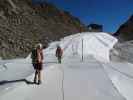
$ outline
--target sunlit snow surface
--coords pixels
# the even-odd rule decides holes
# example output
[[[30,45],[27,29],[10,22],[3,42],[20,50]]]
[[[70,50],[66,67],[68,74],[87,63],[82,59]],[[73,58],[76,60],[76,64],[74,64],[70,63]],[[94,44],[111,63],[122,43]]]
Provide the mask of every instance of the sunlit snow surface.
[[[118,40],[113,37],[105,33],[85,32],[87,33],[80,33],[66,37],[58,41],[51,43],[48,48],[44,50],[44,63],[43,77],[43,82],[40,86],[32,84],[33,78],[33,73],[34,71],[31,62],[30,55],[25,59],[18,59],[5,61],[1,60],[0,63],[0,100],[45,100],[43,99],[50,100],[132,100],[133,98],[132,94],[133,90],[133,79],[132,81],[133,73],[133,64],[126,62],[110,62],[110,51]],[[58,44],[63,48],[64,52],[62,64],[58,64],[55,55],[55,51]],[[83,62],[82,59],[82,49],[83,51]]]
[[[105,61],[109,61],[109,56],[110,48],[111,50],[113,46],[117,41],[117,39],[113,37],[108,34],[104,33],[96,33],[94,32],[90,33],[78,34],[67,37],[62,40],[60,44],[64,49],[68,49],[64,51],[66,55],[77,54],[81,56],[82,56],[82,47],[83,49],[83,55],[85,56],[89,55],[93,55],[97,60]]]

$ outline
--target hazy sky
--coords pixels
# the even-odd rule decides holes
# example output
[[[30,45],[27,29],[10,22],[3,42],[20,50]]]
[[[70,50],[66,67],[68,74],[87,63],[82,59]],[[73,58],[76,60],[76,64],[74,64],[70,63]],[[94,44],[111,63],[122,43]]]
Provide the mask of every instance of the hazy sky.
[[[91,23],[93,23],[102,24],[105,32],[114,32],[118,29],[120,25],[126,21],[133,13],[133,0],[45,0],[44,1],[48,1],[54,4],[58,7],[70,12],[73,15],[79,18],[83,23],[87,25]],[[43,1],[43,0],[32,0],[35,1]]]

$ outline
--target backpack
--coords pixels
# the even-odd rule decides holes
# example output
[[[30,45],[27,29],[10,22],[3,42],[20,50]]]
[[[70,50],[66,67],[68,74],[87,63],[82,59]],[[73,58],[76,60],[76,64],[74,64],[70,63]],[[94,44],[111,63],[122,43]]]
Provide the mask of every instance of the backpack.
[[[31,54],[32,62],[33,63],[37,62],[37,50],[35,49],[33,49]]]

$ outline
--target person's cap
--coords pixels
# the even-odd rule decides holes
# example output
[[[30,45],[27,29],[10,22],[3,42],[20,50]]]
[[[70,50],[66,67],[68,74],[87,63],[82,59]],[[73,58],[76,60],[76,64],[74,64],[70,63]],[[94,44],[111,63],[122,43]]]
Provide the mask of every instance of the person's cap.
[[[41,48],[43,47],[41,43],[38,43],[37,45],[37,49],[38,47]]]

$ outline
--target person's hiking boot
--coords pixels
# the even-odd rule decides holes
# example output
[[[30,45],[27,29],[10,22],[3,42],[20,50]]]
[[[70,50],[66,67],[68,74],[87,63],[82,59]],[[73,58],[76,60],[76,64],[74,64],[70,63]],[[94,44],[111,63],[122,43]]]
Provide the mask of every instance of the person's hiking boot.
[[[36,80],[34,80],[34,84],[36,84]]]
[[[41,80],[38,80],[38,83],[36,84],[40,85],[42,83]]]
[[[34,84],[36,84],[37,83],[35,78],[34,80]]]

